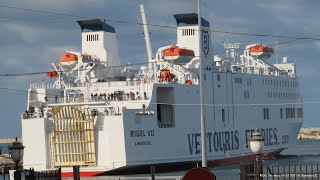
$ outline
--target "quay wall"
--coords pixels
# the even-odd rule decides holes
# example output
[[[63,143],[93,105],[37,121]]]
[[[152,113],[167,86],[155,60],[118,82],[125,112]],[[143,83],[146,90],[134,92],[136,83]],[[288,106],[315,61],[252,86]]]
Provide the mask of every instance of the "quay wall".
[[[0,144],[7,144],[11,143],[15,141],[15,138],[0,138]],[[22,142],[22,139],[20,138],[18,138],[18,141]]]
[[[320,128],[301,128],[299,134],[297,138],[299,140],[320,140]]]

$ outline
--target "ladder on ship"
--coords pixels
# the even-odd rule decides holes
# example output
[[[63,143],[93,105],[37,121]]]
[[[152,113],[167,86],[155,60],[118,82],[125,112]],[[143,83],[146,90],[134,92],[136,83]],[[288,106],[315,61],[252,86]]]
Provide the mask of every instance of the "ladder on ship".
[[[94,122],[91,113],[90,109],[79,106],[56,106],[52,107],[53,119],[53,129],[50,136],[51,164],[53,168],[56,167],[85,166],[95,166],[96,164],[95,150],[94,137]]]

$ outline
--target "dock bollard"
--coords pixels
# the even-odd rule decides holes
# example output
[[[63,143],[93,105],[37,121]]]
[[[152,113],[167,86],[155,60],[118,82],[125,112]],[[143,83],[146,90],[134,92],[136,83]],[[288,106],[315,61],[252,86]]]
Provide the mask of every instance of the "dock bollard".
[[[151,165],[151,180],[155,180],[155,166],[153,165]]]

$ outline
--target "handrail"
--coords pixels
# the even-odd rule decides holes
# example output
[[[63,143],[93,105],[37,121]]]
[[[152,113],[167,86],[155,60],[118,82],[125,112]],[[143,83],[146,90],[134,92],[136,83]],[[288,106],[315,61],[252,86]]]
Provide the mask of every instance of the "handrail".
[[[24,119],[28,119],[39,118],[43,118],[44,117],[44,113],[29,113],[23,112],[25,113],[21,113],[21,118]]]

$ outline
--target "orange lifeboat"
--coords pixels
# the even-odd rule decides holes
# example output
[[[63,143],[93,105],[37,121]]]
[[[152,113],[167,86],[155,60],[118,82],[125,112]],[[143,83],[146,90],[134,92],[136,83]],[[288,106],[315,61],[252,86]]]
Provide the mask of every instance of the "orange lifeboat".
[[[167,69],[161,69],[160,72],[160,76],[158,76],[159,82],[165,82],[173,80],[175,77],[176,76]]]
[[[58,74],[56,70],[52,71],[46,73],[47,77],[51,78],[50,79],[57,76]]]
[[[163,53],[164,60],[172,61],[175,64],[185,64],[191,61],[195,56],[194,51],[192,50],[181,48],[180,48],[177,46],[173,46],[169,48],[164,50]]]
[[[76,63],[77,63],[78,59],[77,55],[71,53],[67,53],[65,54],[64,54],[60,57],[60,61],[62,65],[72,65]]]
[[[251,47],[250,47],[249,51],[251,56],[255,57],[262,60],[265,60],[269,58],[273,55],[274,51],[273,48],[267,46],[262,44],[257,44],[255,45]]]

